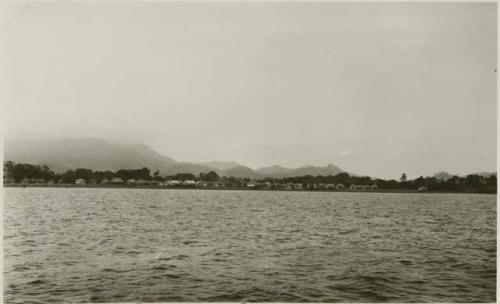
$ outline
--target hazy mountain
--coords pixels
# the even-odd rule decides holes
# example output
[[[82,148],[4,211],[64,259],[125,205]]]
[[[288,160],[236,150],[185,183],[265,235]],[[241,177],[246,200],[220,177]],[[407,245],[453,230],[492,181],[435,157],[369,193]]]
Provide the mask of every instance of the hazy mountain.
[[[297,168],[288,168],[280,166],[263,167],[255,170],[233,161],[216,161],[201,163],[185,163],[177,162],[173,159],[157,152],[143,144],[122,144],[110,143],[100,139],[73,139],[50,142],[38,141],[7,141],[4,145],[4,160],[41,165],[45,164],[57,172],[62,172],[69,169],[84,168],[95,170],[108,170],[115,171],[121,169],[138,169],[146,166],[153,172],[159,169],[162,176],[180,173],[189,173],[197,175],[201,172],[215,171],[220,176],[247,177],[254,179],[267,177],[278,178],[309,175],[315,176],[320,175],[326,176],[335,175],[345,171],[334,165],[330,164],[324,167],[316,166],[305,166]],[[454,175],[442,171],[433,175],[439,180],[447,180]],[[496,175],[496,172],[480,172],[472,174],[486,176]]]
[[[4,159],[16,162],[22,162],[36,164],[45,164],[57,171],[80,168],[87,168],[95,170],[112,170],[147,167],[153,170],[159,169],[160,171],[165,172],[173,166],[177,164],[173,159],[158,153],[147,146],[142,144],[117,144],[111,143],[98,139],[78,139],[76,140],[66,140],[51,142],[7,142],[4,146]]]
[[[220,161],[209,161],[211,162],[207,162],[199,163],[200,165],[215,169],[215,170],[220,171],[228,170],[231,169],[239,167],[246,167],[234,161],[226,161],[228,162]]]
[[[441,171],[432,176],[438,180],[445,181],[453,177],[453,175],[447,172]]]
[[[345,171],[334,165],[330,164],[324,167],[312,166],[307,166],[296,168],[288,168],[277,166],[265,167],[257,169],[256,172],[263,176],[270,177],[278,178],[296,176],[312,175],[314,176],[321,175],[326,176],[331,175],[335,175]]]
[[[441,181],[445,181],[453,177],[454,175],[447,172],[442,171],[433,175],[433,177]],[[485,177],[489,177],[493,175],[495,175],[496,177],[497,173],[495,172],[477,172],[469,174],[472,175],[477,175]],[[462,177],[466,177],[468,174],[464,175],[459,175]]]
[[[207,172],[214,171],[214,169],[212,168],[201,164],[193,163],[176,163],[164,170],[164,171],[160,170],[161,175],[173,175],[179,173],[190,173],[194,175],[198,176],[200,172],[209,173]],[[216,169],[215,171],[219,174],[219,173]]]
[[[279,178],[290,176],[292,175],[290,175],[293,170],[294,169],[287,168],[277,165],[274,166],[264,167],[254,170],[261,175],[266,177],[270,177]]]
[[[115,171],[121,169],[135,169],[146,167],[152,171],[159,170],[161,175],[173,175],[177,173],[189,173],[197,175],[201,172],[215,171],[221,176],[247,177],[254,179],[265,177],[281,178],[285,177],[307,175],[335,175],[343,171],[332,164],[325,167],[307,166],[296,168],[286,168],[279,166],[266,167],[255,170],[233,161],[226,162],[218,161],[199,163],[182,163],[161,154],[143,144],[122,144],[110,143],[100,139],[72,139],[49,142],[24,142],[18,141],[5,143],[4,159],[18,162],[47,165],[58,172],[79,168],[88,168],[94,170],[108,170]]]
[[[236,177],[243,178],[247,177],[253,179],[261,178],[262,176],[261,175],[250,168],[245,166],[237,166],[239,167],[235,167],[225,170],[224,170],[219,173],[220,175],[229,177],[230,176]]]
[[[343,172],[343,170],[336,166],[331,164],[328,165],[324,167],[308,166],[301,167],[293,170],[292,173],[295,176],[311,175],[314,176],[321,175],[325,176],[332,175],[336,175],[342,172]]]

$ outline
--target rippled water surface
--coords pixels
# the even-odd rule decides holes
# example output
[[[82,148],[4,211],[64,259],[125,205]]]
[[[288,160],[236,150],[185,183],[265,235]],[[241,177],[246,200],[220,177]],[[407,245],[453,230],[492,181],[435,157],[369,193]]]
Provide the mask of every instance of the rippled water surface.
[[[208,301],[355,302],[495,302],[496,280],[496,195],[340,193],[119,189],[7,188],[4,193],[4,299],[9,303],[46,302]]]

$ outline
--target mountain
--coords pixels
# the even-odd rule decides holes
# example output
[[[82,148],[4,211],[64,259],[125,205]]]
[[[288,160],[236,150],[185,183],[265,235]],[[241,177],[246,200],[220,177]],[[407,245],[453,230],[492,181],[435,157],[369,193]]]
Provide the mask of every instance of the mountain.
[[[87,168],[95,170],[110,170],[127,169],[147,167],[153,170],[159,169],[162,172],[166,172],[173,167],[179,165],[176,161],[153,150],[147,146],[142,144],[117,144],[111,143],[98,139],[73,139],[71,140],[63,140],[52,142],[6,142],[4,146],[4,159],[16,162],[22,162],[36,164],[45,164],[59,172],[70,169],[83,168]]]
[[[220,161],[209,161],[211,162],[207,162],[199,163],[199,165],[202,165],[213,169],[217,171],[222,171],[231,169],[239,167],[246,167],[234,161],[226,161],[228,162]]]
[[[442,171],[433,175],[434,178],[441,181],[445,181],[453,177],[453,175],[447,172]]]
[[[211,171],[214,171],[213,168],[208,167],[201,164],[193,163],[180,162],[173,165],[169,167],[165,170],[164,171],[160,170],[161,175],[165,175],[166,174],[170,175],[174,175],[178,173],[190,173],[197,176],[198,174],[202,172],[207,173]]]
[[[263,176],[268,177],[281,178],[285,177],[298,176],[310,175],[314,176],[321,175],[326,176],[331,175],[335,175],[345,171],[334,165],[330,164],[324,167],[310,166],[305,166],[297,168],[287,168],[279,166],[264,167],[256,170],[256,172]]]
[[[219,175],[224,176],[229,176],[241,178],[245,178],[245,177],[253,179],[258,179],[263,177],[261,175],[250,168],[245,166],[237,166],[239,167],[234,167],[220,172]]]
[[[291,176],[291,174],[294,169],[287,168],[277,165],[274,166],[264,167],[254,170],[261,175],[266,177],[281,178]]]
[[[307,166],[296,168],[287,168],[279,166],[266,167],[255,170],[233,161],[226,162],[218,161],[199,163],[178,162],[171,158],[163,155],[143,144],[122,144],[112,143],[99,139],[70,139],[50,142],[36,141],[7,141],[4,145],[4,159],[19,163],[28,163],[48,166],[56,172],[63,172],[70,169],[85,168],[102,171],[107,170],[115,171],[121,169],[138,169],[147,166],[152,172],[159,170],[161,175],[173,175],[179,173],[189,173],[197,175],[201,172],[215,171],[220,176],[245,177],[255,179],[266,177],[278,178],[307,175],[335,175],[344,171],[331,164],[325,167]]]
[[[453,177],[454,175],[447,172],[442,171],[433,175],[433,177],[441,181],[445,181]],[[477,175],[485,177],[489,177],[493,175],[495,176],[498,174],[495,172],[476,172],[474,173],[470,173],[471,176],[472,175]],[[466,177],[469,174],[465,175],[460,176],[462,177]]]
[[[328,165],[324,167],[306,166],[298,168],[293,170],[292,173],[295,176],[299,176],[310,175],[314,176],[321,175],[325,176],[332,175],[336,175],[344,171],[338,167],[331,164]]]

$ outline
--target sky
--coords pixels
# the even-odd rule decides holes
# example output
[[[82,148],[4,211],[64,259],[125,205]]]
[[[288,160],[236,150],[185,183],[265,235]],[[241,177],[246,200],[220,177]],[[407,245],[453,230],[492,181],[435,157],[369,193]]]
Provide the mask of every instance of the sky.
[[[495,3],[427,3],[257,2],[93,2],[10,2],[2,29],[2,76],[4,139],[25,139],[102,138],[113,142],[143,143],[178,161],[198,162],[215,160],[236,161],[253,168],[272,165],[297,166],[334,164],[349,172],[385,178],[397,178],[405,171],[410,178],[442,171],[460,174],[496,170],[497,7]]]

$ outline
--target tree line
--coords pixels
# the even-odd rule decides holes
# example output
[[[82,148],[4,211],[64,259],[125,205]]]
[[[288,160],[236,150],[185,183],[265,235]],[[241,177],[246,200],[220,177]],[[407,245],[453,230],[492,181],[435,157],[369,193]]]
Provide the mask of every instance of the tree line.
[[[377,185],[377,189],[397,190],[416,190],[424,188],[429,191],[460,192],[497,193],[497,179],[496,175],[491,175],[487,177],[480,175],[471,174],[464,177],[454,176],[445,180],[432,177],[425,177],[421,176],[412,180],[408,180],[404,172],[399,180],[391,179],[387,180],[381,179],[373,179],[367,176],[354,176],[344,172],[333,176],[302,176],[279,179],[276,181],[284,183],[317,184],[321,183],[326,184],[342,184],[347,187],[351,185]]]
[[[256,180],[256,184],[300,184],[304,185],[341,184],[346,187],[353,185],[376,185],[378,189],[395,190],[415,190],[424,189],[430,191],[459,192],[497,193],[497,175],[486,176],[471,174],[464,177],[456,176],[444,180],[433,177],[425,177],[421,176],[412,180],[408,180],[404,172],[399,180],[391,179],[387,180],[381,179],[373,179],[368,176],[355,176],[344,172],[336,175],[320,176],[310,176],[312,175],[280,178],[264,178]],[[82,179],[88,182],[101,183],[104,179],[111,180],[118,177],[125,181],[131,179],[151,181],[182,180],[190,180],[208,182],[221,182],[233,187],[243,186],[250,182],[250,178],[243,178],[220,176],[214,171],[197,175],[189,173],[179,173],[174,175],[162,176],[158,170],[152,173],[150,169],[145,167],[140,169],[122,169],[115,171],[103,171],[80,168],[73,170],[68,170],[63,173],[56,173],[45,165],[35,165],[24,163],[15,163],[7,160],[4,164],[4,178],[12,178],[17,184],[26,179],[41,179],[46,182],[50,180],[56,183],[60,182],[72,184],[78,179]]]
[[[19,183],[26,179],[41,179],[46,182],[50,180],[57,182],[61,181],[65,183],[73,183],[78,179],[82,179],[88,182],[92,181],[99,183],[105,179],[110,180],[114,178],[120,178],[124,181],[131,179],[151,181],[154,180],[159,181],[163,181],[171,179],[178,180],[216,181],[220,180],[219,175],[214,171],[206,173],[201,173],[197,176],[189,173],[180,173],[173,175],[165,176],[161,176],[159,170],[153,172],[148,168],[144,167],[140,169],[122,169],[115,171],[105,171],[93,170],[85,168],[80,168],[73,170],[68,170],[63,173],[56,173],[46,165],[36,165],[25,163],[15,163],[11,161],[4,161],[4,177],[14,179],[15,183]]]

